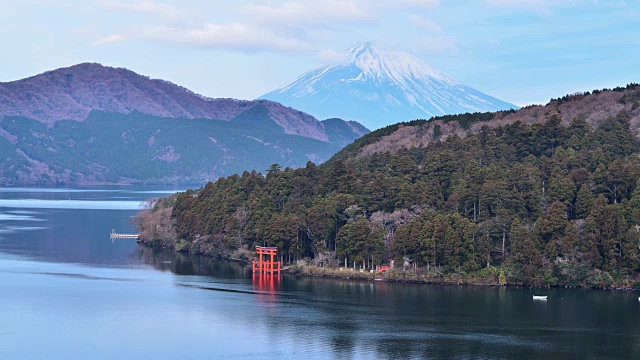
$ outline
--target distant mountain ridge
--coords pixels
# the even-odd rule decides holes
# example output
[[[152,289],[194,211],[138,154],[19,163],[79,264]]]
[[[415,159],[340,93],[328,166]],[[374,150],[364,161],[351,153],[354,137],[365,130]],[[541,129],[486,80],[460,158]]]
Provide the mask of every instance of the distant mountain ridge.
[[[299,135],[327,142],[329,137],[325,134],[323,124],[312,116],[301,111],[289,108],[275,102],[263,100],[240,100],[224,98],[214,99],[199,95],[185,88],[164,80],[152,79],[123,68],[115,68],[93,63],[85,63],[50,71],[24,79],[10,82],[0,83],[0,116],[22,116],[40,121],[49,125],[61,120],[70,120],[83,121],[94,110],[126,114],[136,111],[150,115],[169,118],[230,120],[250,108],[260,104],[267,108],[269,118],[276,122],[288,134]]]
[[[583,120],[594,130],[607,118],[621,115],[629,118],[629,129],[636,138],[640,140],[640,84],[631,83],[626,86],[574,94],[555,99],[544,105],[531,105],[515,111],[506,111],[453,115],[432,118],[428,120],[417,120],[395,124],[374,131],[358,139],[335,155],[330,161],[367,157],[384,152],[395,153],[403,149],[424,147],[434,142],[443,141],[452,136],[464,138],[482,131],[516,123],[531,125],[536,124],[543,124],[555,117],[561,118],[564,125],[568,125],[575,120]]]
[[[267,99],[300,109],[320,118],[336,117],[358,121],[371,128],[378,128],[398,122],[441,115],[514,109],[518,107],[480,92],[429,66],[410,54],[400,51],[387,52],[379,48],[372,41],[354,46],[346,51],[345,57],[349,61],[345,64],[333,64],[321,65],[302,75],[286,85],[262,96],[258,99]]]
[[[263,171],[275,163],[288,167],[302,167],[309,161],[321,163],[356,139],[370,131],[357,122],[331,119],[322,122],[307,113],[265,100],[210,99],[164,80],[154,80],[129,70],[88,63],[51,71],[25,79],[0,84],[0,185],[81,185],[120,183],[148,183],[195,184],[249,170]]]

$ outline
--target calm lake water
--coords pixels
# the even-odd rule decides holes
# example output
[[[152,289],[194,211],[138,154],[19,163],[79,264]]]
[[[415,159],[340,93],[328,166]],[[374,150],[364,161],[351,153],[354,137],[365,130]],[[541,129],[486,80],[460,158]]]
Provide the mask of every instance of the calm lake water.
[[[253,279],[251,273],[238,264],[139,248],[133,240],[110,240],[108,234],[112,228],[122,232],[134,232],[130,220],[142,200],[169,193],[176,189],[118,187],[89,190],[0,188],[0,359],[204,359],[227,358],[298,358],[311,359],[342,358],[525,359],[591,358],[596,359],[640,359],[640,305],[638,292],[626,292],[565,289],[539,290],[376,283],[302,278],[284,276],[276,281]],[[532,293],[549,295],[547,302],[532,301]]]

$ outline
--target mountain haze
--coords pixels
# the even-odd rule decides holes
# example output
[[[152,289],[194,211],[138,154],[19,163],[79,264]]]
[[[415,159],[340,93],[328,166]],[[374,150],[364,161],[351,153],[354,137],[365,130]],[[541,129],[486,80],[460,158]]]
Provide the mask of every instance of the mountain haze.
[[[268,100],[210,99],[167,81],[152,79],[129,70],[87,63],[51,71],[22,80],[0,83],[0,173],[0,185],[52,185],[114,183],[197,183],[253,169],[263,171],[274,163],[292,167],[304,166],[308,161],[322,163],[342,148],[370,131],[358,123],[333,118],[323,122],[308,114]]]
[[[152,79],[123,68],[115,68],[93,63],[85,63],[50,71],[28,78],[10,82],[0,83],[0,116],[23,116],[43,122],[49,125],[61,120],[70,120],[83,121],[94,110],[126,114],[137,111],[145,114],[170,118],[229,120],[252,107],[260,104],[266,107],[268,117],[277,123],[288,134],[299,135],[323,141],[328,141],[322,123],[310,115],[274,102],[262,100],[254,101],[223,98],[215,99],[204,97],[185,88],[164,80]]]
[[[487,95],[462,83],[454,78],[436,70],[410,54],[400,51],[387,52],[377,47],[374,43],[369,42],[357,45],[347,50],[345,58],[349,61],[345,64],[335,64],[321,65],[302,75],[287,85],[261,96],[260,99],[267,99],[300,109],[320,118],[336,117],[358,121],[371,128],[377,128],[394,123],[420,118],[460,113],[493,111],[518,108],[516,106]]]

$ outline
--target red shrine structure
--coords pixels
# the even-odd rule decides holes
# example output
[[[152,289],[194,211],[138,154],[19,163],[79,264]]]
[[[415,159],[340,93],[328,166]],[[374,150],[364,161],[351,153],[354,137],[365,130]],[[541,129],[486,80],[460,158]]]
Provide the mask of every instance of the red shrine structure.
[[[281,262],[276,260],[277,251],[277,247],[264,247],[256,246],[256,250],[258,253],[258,260],[253,262],[253,274],[280,274],[281,268]]]

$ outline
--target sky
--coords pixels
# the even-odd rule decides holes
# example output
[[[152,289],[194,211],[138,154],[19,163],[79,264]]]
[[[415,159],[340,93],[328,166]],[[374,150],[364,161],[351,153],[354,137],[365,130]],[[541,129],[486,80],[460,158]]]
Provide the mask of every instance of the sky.
[[[264,0],[0,0],[0,82],[11,81],[83,62],[97,62],[104,65],[127,68],[144,75],[167,80],[209,97],[252,99],[283,85],[317,65],[339,61],[345,49],[360,42],[375,41],[380,48],[405,50],[432,66],[487,94],[520,106],[548,102],[550,98],[576,92],[625,85],[630,82],[640,82],[640,1],[630,0]]]

